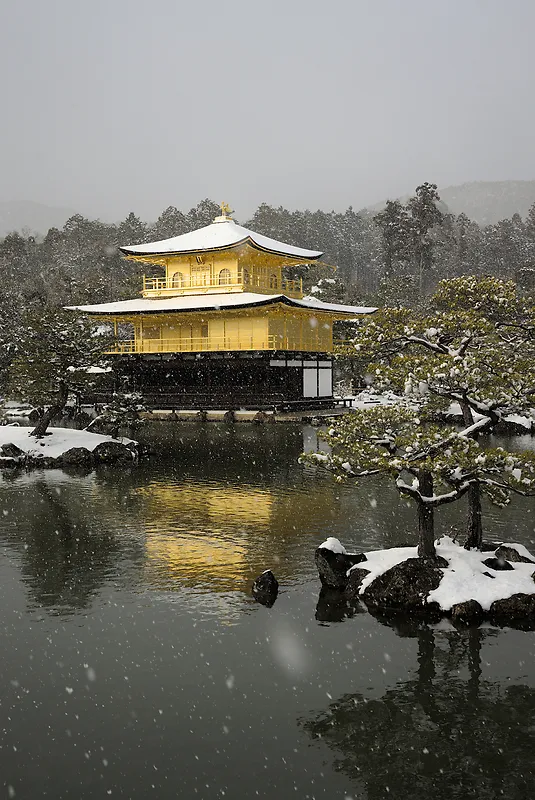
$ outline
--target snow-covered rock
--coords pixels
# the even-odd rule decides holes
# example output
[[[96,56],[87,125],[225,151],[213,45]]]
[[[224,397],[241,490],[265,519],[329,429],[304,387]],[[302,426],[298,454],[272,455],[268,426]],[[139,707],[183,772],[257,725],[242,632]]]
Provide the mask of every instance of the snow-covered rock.
[[[338,588],[343,588],[355,599],[362,599],[367,604],[386,609],[403,611],[433,609],[461,620],[465,617],[478,618],[477,607],[487,616],[504,616],[515,611],[533,609],[533,623],[535,627],[535,558],[524,546],[517,544],[498,545],[494,551],[467,550],[449,537],[444,536],[436,544],[436,560],[418,559],[417,547],[402,547],[366,552],[357,564],[349,569],[345,586],[338,584]],[[413,586],[413,579],[420,568],[426,573],[419,587]],[[341,544],[342,550],[331,551],[331,558],[348,558]],[[403,601],[404,586],[408,587],[406,602]]]
[[[4,466],[15,466],[23,463],[27,466],[47,467],[59,464],[91,464],[100,460],[117,460],[134,459],[136,455],[137,442],[126,438],[112,439],[112,437],[73,429],[50,427],[43,438],[32,436],[32,427],[0,426],[0,451],[7,456],[16,451],[8,446],[13,445],[19,452],[16,458],[11,458],[11,464],[4,463]],[[117,458],[105,459],[99,457],[99,453],[113,451]]]

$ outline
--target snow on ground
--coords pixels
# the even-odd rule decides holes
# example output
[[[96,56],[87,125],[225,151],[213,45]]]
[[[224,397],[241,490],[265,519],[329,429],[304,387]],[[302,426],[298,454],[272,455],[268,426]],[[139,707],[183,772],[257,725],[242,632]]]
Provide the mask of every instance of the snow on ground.
[[[532,577],[535,567],[534,563],[522,563],[510,562],[514,570],[494,571],[481,562],[493,556],[494,553],[466,550],[448,537],[444,537],[437,548],[437,553],[449,561],[449,567],[443,570],[444,575],[439,586],[428,595],[428,602],[436,601],[442,610],[447,611],[453,605],[473,599],[479,603],[484,611],[488,611],[494,601],[508,598],[517,593],[535,594],[535,583]],[[484,572],[490,573],[493,577],[489,578]],[[517,545],[511,545],[516,549]]]
[[[112,437],[84,431],[62,428],[50,427],[44,438],[40,439],[31,436],[32,427],[9,426],[0,426],[0,446],[5,444],[12,443],[31,456],[35,457],[42,456],[57,458],[67,451],[72,448],[84,448],[92,452],[96,446],[103,442],[116,441],[126,445],[133,441],[126,438],[113,439]]]
[[[398,395],[393,392],[386,391],[381,393],[377,392],[372,389],[367,389],[354,396],[348,396],[344,399],[351,400],[351,407],[355,409],[365,409],[378,406],[393,406],[400,405],[404,407],[416,407],[416,405],[411,403],[407,398]]]
[[[437,543],[435,551],[449,562],[449,567],[442,569],[443,577],[438,588],[429,593],[427,602],[436,602],[444,612],[449,611],[453,605],[470,600],[476,600],[485,611],[489,610],[492,603],[496,600],[508,598],[517,593],[528,594],[535,594],[535,582],[532,577],[535,567],[534,563],[511,562],[512,570],[493,570],[481,562],[494,556],[494,553],[466,549],[445,535]],[[362,581],[360,595],[374,579],[396,565],[408,559],[417,557],[417,547],[404,547],[366,552],[366,560],[352,568],[367,569],[371,573]],[[535,561],[535,557],[522,545],[514,544],[506,545],[515,548],[519,554]],[[493,576],[488,577],[485,572]]]
[[[531,431],[534,427],[535,423],[535,410],[532,416],[527,416],[515,414],[511,414],[503,417],[504,422],[515,424],[519,426],[524,427],[527,431]],[[461,417],[462,413],[461,408],[459,403],[453,402],[455,403],[451,403],[446,413],[446,417]],[[472,411],[475,423],[476,422],[483,418],[483,415],[473,412]]]
[[[354,396],[345,396],[344,399],[351,400],[351,407],[355,409],[365,409],[380,406],[388,406],[390,407],[398,405],[407,408],[417,408],[417,404],[413,402],[407,397],[398,395],[393,392],[388,391],[384,392],[377,392],[372,389],[367,389]],[[503,418],[504,422],[515,424],[524,428],[528,431],[535,431],[535,408],[530,416],[526,416],[515,414],[508,415]],[[457,402],[451,403],[446,413],[446,417],[462,417],[462,413],[460,405]],[[476,422],[483,419],[483,415],[473,412],[474,420]]]

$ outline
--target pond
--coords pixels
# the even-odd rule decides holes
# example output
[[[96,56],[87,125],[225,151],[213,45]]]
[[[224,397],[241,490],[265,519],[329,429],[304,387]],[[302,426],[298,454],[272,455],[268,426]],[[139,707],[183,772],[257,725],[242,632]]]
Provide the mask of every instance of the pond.
[[[330,476],[299,467],[298,454],[316,446],[314,429],[286,424],[272,426],[156,423],[142,433],[159,449],[159,457],[137,468],[101,469],[88,473],[49,471],[4,475],[0,485],[0,628],[3,640],[0,759],[4,798],[105,798],[363,798],[484,797],[527,798],[535,788],[535,633],[485,627],[457,632],[448,625],[390,627],[364,613],[353,614],[322,603],[313,557],[315,547],[330,535],[355,550],[414,542],[414,511],[385,483],[340,486]],[[533,501],[523,499],[505,511],[485,508],[486,537],[518,541],[535,550]],[[255,603],[249,594],[253,577],[272,567],[282,588],[271,610]],[[451,506],[438,513],[441,532],[462,527],[464,508]]]

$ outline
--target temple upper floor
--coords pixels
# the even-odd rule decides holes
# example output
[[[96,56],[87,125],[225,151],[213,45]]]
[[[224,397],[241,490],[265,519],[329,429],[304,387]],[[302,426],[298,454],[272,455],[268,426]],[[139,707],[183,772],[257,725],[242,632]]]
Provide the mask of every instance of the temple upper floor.
[[[222,216],[217,217],[212,224],[179,236],[157,242],[121,247],[121,251],[128,259],[159,266],[160,275],[144,275],[142,293],[144,297],[169,297],[193,294],[247,292],[258,292],[264,294],[283,294],[297,299],[303,296],[302,281],[287,278],[283,269],[314,262],[322,256],[321,252],[295,247],[251,231],[235,223],[228,214],[228,207],[222,204]]]
[[[303,295],[302,279],[292,280],[284,277],[282,267],[278,265],[260,264],[252,259],[241,259],[231,254],[211,254],[192,258],[170,258],[165,265],[165,276],[143,276],[143,284],[142,293],[144,297],[169,297],[190,294],[247,292],[258,292],[264,294],[284,294],[289,297],[300,299]]]

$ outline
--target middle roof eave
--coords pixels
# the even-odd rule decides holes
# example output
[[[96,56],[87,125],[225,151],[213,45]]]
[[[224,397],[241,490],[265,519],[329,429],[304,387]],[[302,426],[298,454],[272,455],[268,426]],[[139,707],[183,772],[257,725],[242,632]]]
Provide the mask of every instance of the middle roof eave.
[[[83,313],[96,316],[120,316],[164,314],[235,310],[279,304],[305,310],[310,310],[337,316],[348,317],[376,312],[377,308],[346,306],[324,303],[318,300],[296,300],[281,294],[275,295],[262,295],[255,293],[229,293],[231,294],[193,295],[169,298],[146,298],[83,306],[69,306],[68,310],[77,310]]]

